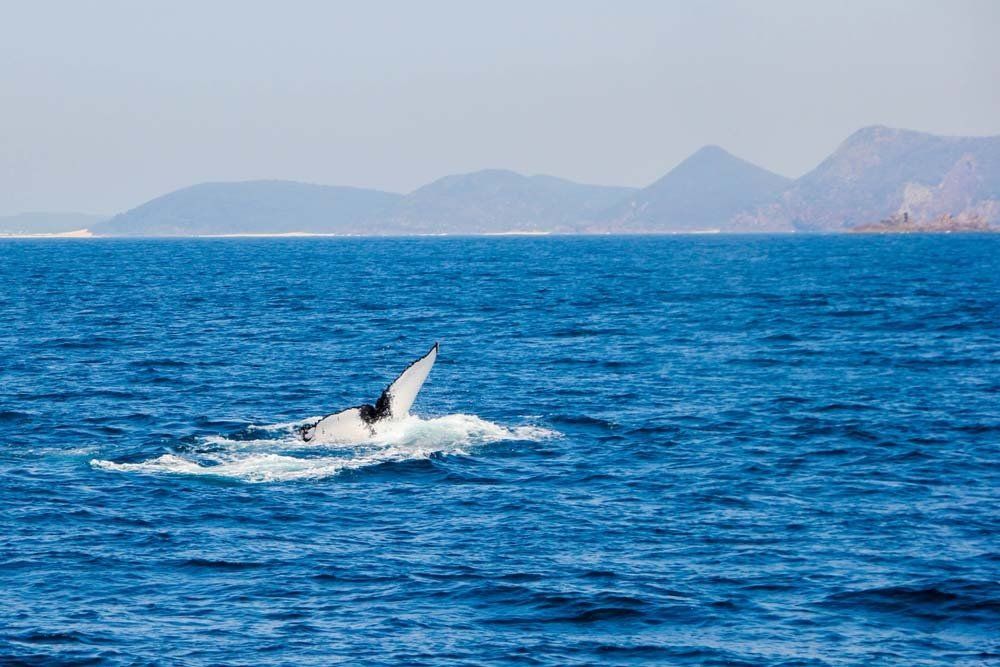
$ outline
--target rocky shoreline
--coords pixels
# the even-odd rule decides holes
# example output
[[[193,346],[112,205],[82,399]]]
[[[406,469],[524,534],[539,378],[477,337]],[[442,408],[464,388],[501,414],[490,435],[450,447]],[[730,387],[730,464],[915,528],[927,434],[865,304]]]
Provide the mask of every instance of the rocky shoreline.
[[[1000,228],[992,226],[982,218],[975,215],[961,216],[944,215],[928,220],[915,220],[905,213],[873,223],[862,224],[851,229],[850,233],[887,234],[932,233],[1000,233]]]

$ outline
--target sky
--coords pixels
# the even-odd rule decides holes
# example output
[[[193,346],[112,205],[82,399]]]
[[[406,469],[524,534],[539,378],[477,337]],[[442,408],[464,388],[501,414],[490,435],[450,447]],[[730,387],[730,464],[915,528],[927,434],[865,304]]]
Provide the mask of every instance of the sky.
[[[203,181],[286,179],[408,192],[443,175],[492,168],[551,174],[587,183],[641,186],[651,183],[705,143],[715,145],[791,178],[809,171],[855,129],[877,124],[955,135],[1000,135],[1000,1],[845,1],[759,0],[739,2],[540,0],[390,2],[175,0],[61,2],[0,0],[0,215],[31,211],[118,212],[175,189]]]

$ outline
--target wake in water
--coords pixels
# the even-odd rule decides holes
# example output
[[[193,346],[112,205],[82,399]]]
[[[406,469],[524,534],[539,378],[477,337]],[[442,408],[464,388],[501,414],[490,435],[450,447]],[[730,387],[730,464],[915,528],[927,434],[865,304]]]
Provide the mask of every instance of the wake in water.
[[[534,426],[505,427],[473,415],[454,414],[430,419],[411,416],[384,426],[372,439],[348,445],[324,446],[305,443],[295,434],[302,425],[316,420],[251,427],[246,432],[247,438],[207,437],[189,451],[169,453],[142,462],[119,462],[97,459],[90,462],[93,467],[107,471],[204,475],[242,480],[248,482],[270,482],[325,478],[350,470],[387,463],[423,459],[438,455],[466,455],[477,446],[504,441],[537,441],[559,435],[554,431]]]

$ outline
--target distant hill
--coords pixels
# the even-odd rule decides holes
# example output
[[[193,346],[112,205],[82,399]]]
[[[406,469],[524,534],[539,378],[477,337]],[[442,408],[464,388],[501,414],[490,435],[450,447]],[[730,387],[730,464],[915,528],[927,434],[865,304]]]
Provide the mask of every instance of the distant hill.
[[[0,216],[0,234],[39,234],[62,233],[92,228],[108,218],[106,216],[78,213],[56,212],[27,212],[8,216]]]
[[[519,231],[573,231],[577,222],[607,208],[614,202],[634,191],[629,188],[584,185],[549,176],[525,176],[501,169],[444,177],[405,196],[379,191],[281,181],[257,181],[230,183],[207,183],[188,187],[162,196],[95,226],[94,232],[104,235],[203,235],[304,232],[353,234],[476,233]]]
[[[618,204],[589,226],[592,231],[606,230],[632,232],[693,231],[712,229],[735,230],[730,220],[738,213],[771,200],[788,187],[792,181],[739,158],[716,146],[706,146],[697,151],[657,181]],[[753,225],[751,231],[771,229],[770,224]]]
[[[962,220],[974,218],[995,225],[1000,223],[1000,137],[948,137],[877,126],[861,129],[842,143],[835,152],[769,204],[749,210],[734,217],[734,227],[769,225],[800,231],[841,231],[903,214],[917,224],[949,216]]]
[[[405,196],[381,191],[280,181],[200,184],[164,195],[100,224],[92,218],[32,223],[21,215],[17,224],[0,219],[0,229],[62,231],[88,227],[99,235],[187,235],[285,233],[294,232],[381,235],[416,234],[467,234],[512,232],[665,233],[716,230],[726,232],[838,232],[860,227],[894,233],[902,231],[1000,229],[1000,137],[946,137],[877,126],[859,130],[813,170],[794,181],[742,160],[715,146],[704,146],[650,186],[641,189],[582,184],[550,176],[526,176],[507,170],[487,170],[443,177]]]
[[[152,200],[96,226],[92,231],[104,235],[128,235],[151,236],[312,232],[317,233],[380,233],[380,226],[374,223],[401,197],[397,194],[356,188],[318,185],[287,181],[248,181],[231,183],[205,183],[175,191]]]
[[[586,185],[546,175],[527,176],[504,170],[484,170],[473,173],[447,176],[422,187],[400,200],[387,216],[386,228],[400,232],[417,233],[482,233],[516,231],[546,231],[561,232],[576,231],[581,221],[592,219],[611,205],[634,192],[632,188],[593,185]]]

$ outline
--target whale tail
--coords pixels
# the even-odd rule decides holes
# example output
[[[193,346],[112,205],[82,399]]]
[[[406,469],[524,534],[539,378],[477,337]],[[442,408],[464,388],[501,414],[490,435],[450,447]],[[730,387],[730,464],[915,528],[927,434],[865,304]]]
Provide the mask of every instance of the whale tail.
[[[380,419],[382,410],[388,411],[386,417],[399,419],[407,416],[419,392],[427,378],[437,358],[439,344],[435,343],[432,347],[424,356],[410,364],[383,392],[375,406]]]
[[[313,424],[304,426],[299,429],[299,435],[304,441],[337,442],[361,441],[374,435],[376,422],[405,418],[436,361],[439,346],[436,342],[425,355],[410,364],[383,392],[374,406],[366,404],[328,415]]]

